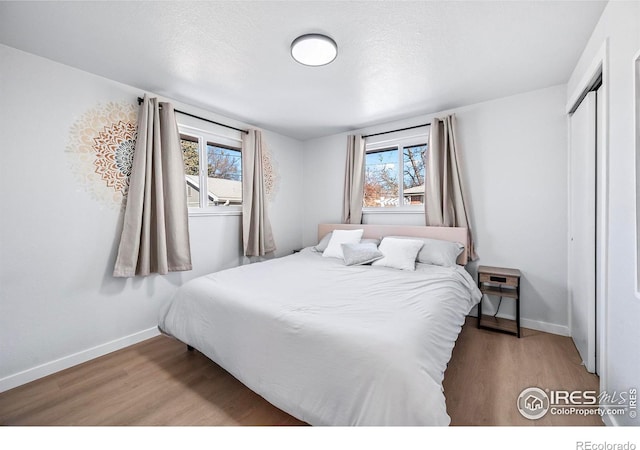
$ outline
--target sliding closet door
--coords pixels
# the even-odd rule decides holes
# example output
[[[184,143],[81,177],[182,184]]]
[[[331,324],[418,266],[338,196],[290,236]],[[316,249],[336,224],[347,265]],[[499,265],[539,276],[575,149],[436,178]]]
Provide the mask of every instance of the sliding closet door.
[[[571,335],[588,371],[595,372],[596,358],[596,105],[596,92],[589,92],[574,113],[570,116],[569,195],[569,308]]]

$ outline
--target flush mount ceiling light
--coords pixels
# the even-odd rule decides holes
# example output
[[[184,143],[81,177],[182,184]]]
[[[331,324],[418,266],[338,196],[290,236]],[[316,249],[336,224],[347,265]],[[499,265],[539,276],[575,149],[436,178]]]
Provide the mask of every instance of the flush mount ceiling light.
[[[322,66],[330,63],[337,57],[337,46],[334,40],[324,35],[318,34],[305,34],[295,39],[291,45],[291,54],[294,59],[301,64],[309,66]]]

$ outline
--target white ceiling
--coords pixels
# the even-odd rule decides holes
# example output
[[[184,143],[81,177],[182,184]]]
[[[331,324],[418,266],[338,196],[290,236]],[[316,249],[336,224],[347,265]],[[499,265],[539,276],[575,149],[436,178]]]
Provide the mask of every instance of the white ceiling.
[[[438,1],[332,2],[328,1],[108,2],[0,2],[0,43],[76,67],[108,78],[303,140],[407,117],[430,113],[559,84],[566,83],[605,5],[599,1],[546,1],[466,2]],[[290,42],[299,35],[312,32],[328,33],[339,45],[338,59],[326,67],[305,67],[290,58]]]

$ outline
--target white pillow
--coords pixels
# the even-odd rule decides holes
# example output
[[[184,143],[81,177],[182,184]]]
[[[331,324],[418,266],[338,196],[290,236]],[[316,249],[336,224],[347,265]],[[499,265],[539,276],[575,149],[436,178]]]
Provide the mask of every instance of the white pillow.
[[[343,259],[343,253],[341,244],[346,244],[359,243],[364,231],[363,229],[358,229],[356,230],[334,230],[328,245],[321,256],[326,257],[331,257]]]
[[[463,252],[465,246],[461,243],[429,238],[394,236],[389,236],[398,239],[403,239],[420,240],[424,244],[417,257],[417,262],[448,267],[456,266],[457,257]]]
[[[378,249],[384,254],[383,258],[373,262],[372,265],[390,267],[403,270],[415,271],[416,258],[424,243],[419,240],[404,239],[384,237]]]

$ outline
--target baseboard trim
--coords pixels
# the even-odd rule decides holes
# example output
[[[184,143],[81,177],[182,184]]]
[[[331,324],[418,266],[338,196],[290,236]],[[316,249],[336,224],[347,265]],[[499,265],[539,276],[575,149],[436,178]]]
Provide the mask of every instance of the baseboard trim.
[[[570,336],[569,328],[565,325],[561,325],[545,322],[523,318],[521,318],[521,327],[563,336]],[[469,317],[477,318],[477,309],[475,306],[470,313]],[[498,317],[502,317],[508,319],[513,319],[516,317],[511,317],[499,315]]]
[[[521,327],[532,329],[549,333],[564,336],[570,336],[570,334],[568,326],[539,321],[528,319],[521,318]]]
[[[63,370],[99,357],[151,338],[160,334],[157,327],[153,327],[88,349],[37,366],[0,379],[0,392],[6,391]]]

